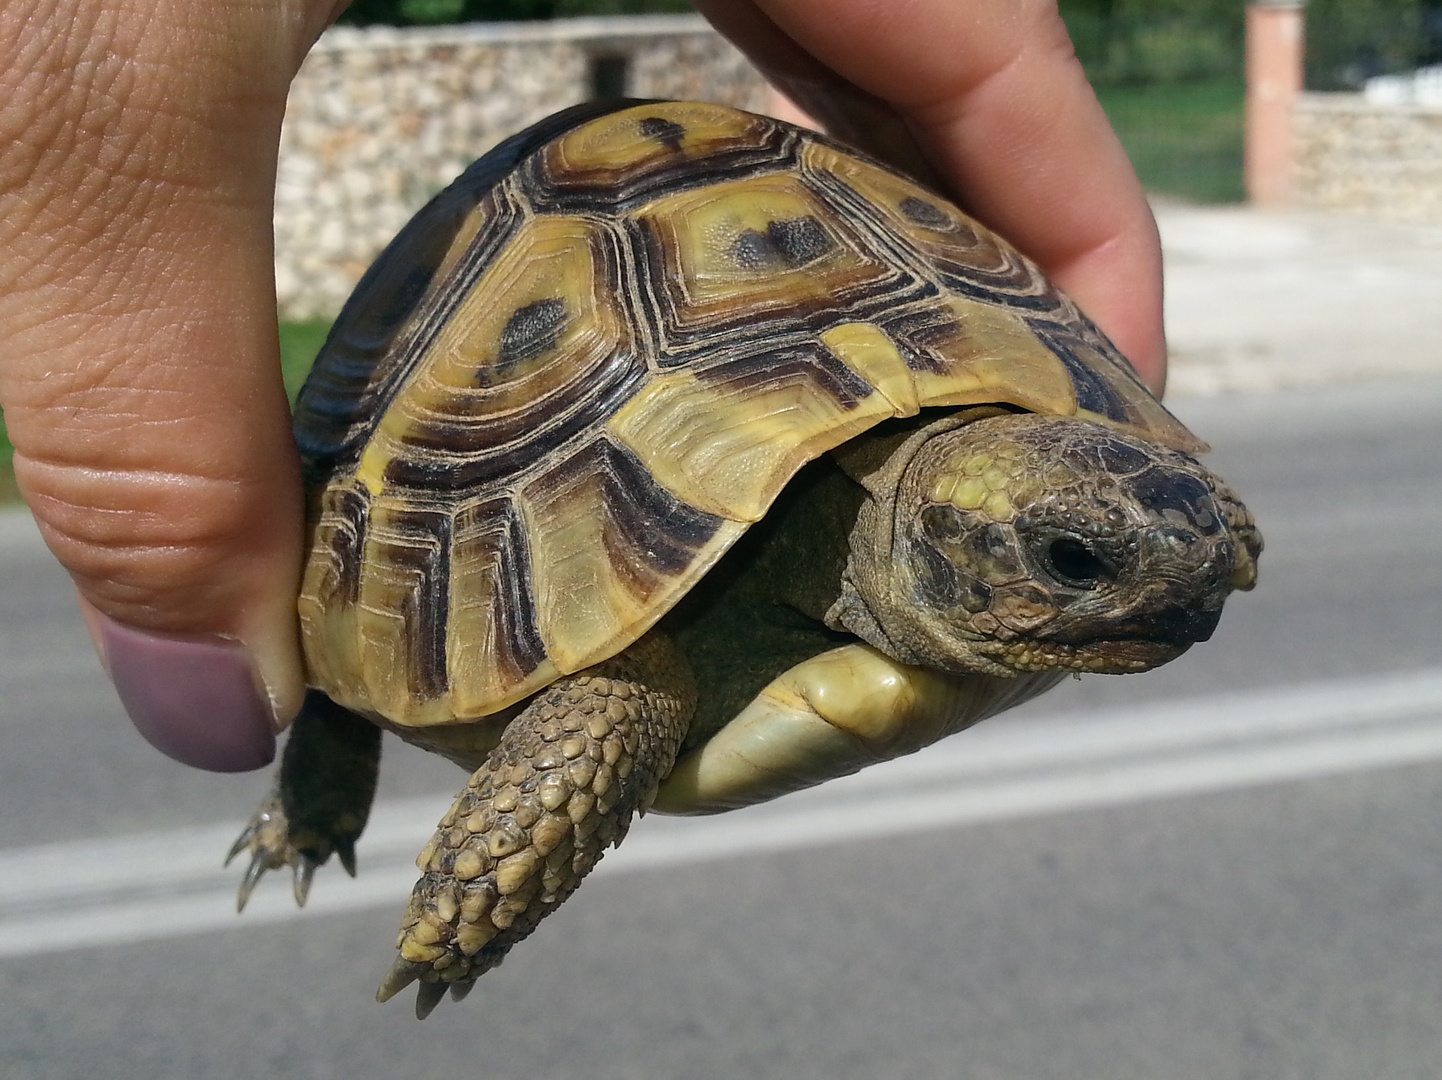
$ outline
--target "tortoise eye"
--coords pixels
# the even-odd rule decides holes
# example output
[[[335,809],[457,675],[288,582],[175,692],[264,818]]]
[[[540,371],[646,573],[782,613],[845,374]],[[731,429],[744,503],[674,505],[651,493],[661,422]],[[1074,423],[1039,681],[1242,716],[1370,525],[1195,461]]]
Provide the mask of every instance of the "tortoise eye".
[[[1080,539],[1064,537],[1053,541],[1046,549],[1046,557],[1051,571],[1064,583],[1087,589],[1094,588],[1101,580],[1110,576],[1110,567]]]

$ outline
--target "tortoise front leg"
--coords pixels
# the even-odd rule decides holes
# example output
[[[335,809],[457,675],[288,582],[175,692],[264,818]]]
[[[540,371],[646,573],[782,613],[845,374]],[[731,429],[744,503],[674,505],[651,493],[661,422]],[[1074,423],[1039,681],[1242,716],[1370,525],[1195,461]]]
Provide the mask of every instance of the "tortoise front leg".
[[[311,690],[291,728],[273,788],[229,852],[226,863],[248,848],[252,857],[238,894],[238,909],[242,910],[265,871],[289,865],[294,868],[293,890],[297,904],[304,905],[315,869],[336,852],[349,875],[355,876],[355,844],[366,824],[377,784],[382,731],[366,719],[334,703],[321,691]]]
[[[833,649],[794,666],[766,686],[741,712],[701,745],[687,753],[668,776],[653,804],[657,812],[671,814],[710,814],[752,805],[856,772],[870,764],[903,756],[1025,701],[1056,684],[1064,675],[1051,672],[1025,674],[1010,678],[981,674],[950,674],[899,663],[869,645],[857,643]]]
[[[574,891],[608,846],[621,842],[636,811],[645,809],[671,768],[695,707],[695,690],[685,663],[664,638],[651,634],[615,658],[555,682],[512,720],[484,766],[473,775],[416,862],[424,872],[414,889],[398,941],[400,955],[376,995],[383,1002],[418,978],[417,1015],[427,1016],[449,987],[458,1001],[481,974],[500,963],[508,951]]]

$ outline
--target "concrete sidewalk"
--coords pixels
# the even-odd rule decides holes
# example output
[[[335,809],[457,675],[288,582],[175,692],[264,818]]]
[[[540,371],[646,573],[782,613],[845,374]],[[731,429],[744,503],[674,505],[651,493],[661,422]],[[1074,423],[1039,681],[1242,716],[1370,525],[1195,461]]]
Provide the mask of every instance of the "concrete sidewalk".
[[[1260,212],[1246,207],[1194,207],[1162,203],[1154,205],[1166,259],[1166,314],[1171,356],[1169,395],[1182,396],[1334,383],[1410,373],[1442,375],[1442,226],[1418,226],[1332,215]]]

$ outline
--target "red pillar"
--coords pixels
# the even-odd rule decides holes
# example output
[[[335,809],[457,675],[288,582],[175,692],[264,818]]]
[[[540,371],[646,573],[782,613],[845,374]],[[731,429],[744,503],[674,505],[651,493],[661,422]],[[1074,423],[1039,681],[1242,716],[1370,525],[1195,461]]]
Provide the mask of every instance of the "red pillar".
[[[1292,167],[1293,144],[1292,127],[1294,106],[1303,86],[1303,0],[1249,0],[1246,15],[1246,98],[1244,164],[1246,189],[1251,202],[1260,206],[1281,206],[1288,201]]]

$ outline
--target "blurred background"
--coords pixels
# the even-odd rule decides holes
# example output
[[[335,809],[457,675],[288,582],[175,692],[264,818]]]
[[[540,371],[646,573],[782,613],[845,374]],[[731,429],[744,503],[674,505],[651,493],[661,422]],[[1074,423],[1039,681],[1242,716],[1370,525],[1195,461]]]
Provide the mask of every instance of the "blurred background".
[[[388,741],[380,797],[353,882],[327,866],[301,912],[283,880],[264,881],[243,918],[233,912],[238,870],[217,865],[268,781],[194,773],[159,757],[130,729],[92,654],[66,581],[18,503],[1,433],[0,598],[0,1074],[10,1080],[288,1077],[355,1080],[461,1072],[491,1078],[858,1077],[1108,1080],[1436,1078],[1442,1040],[1442,468],[1442,0],[1061,0],[1075,46],[1152,199],[1166,254],[1172,408],[1215,448],[1208,462],[1242,493],[1268,537],[1257,592],[1232,598],[1215,638],[1143,679],[1089,677],[915,756],[771,805],[711,820],[645,819],[584,889],[463,1003],[416,1024],[408,1000],[372,1003],[421,847],[461,779],[451,766]],[[624,95],[708,98],[765,111],[787,106],[682,3],[615,0],[358,0],[307,61],[290,99],[277,192],[277,279],[286,382],[294,394],[351,284],[408,214],[496,140],[573,101]]]

